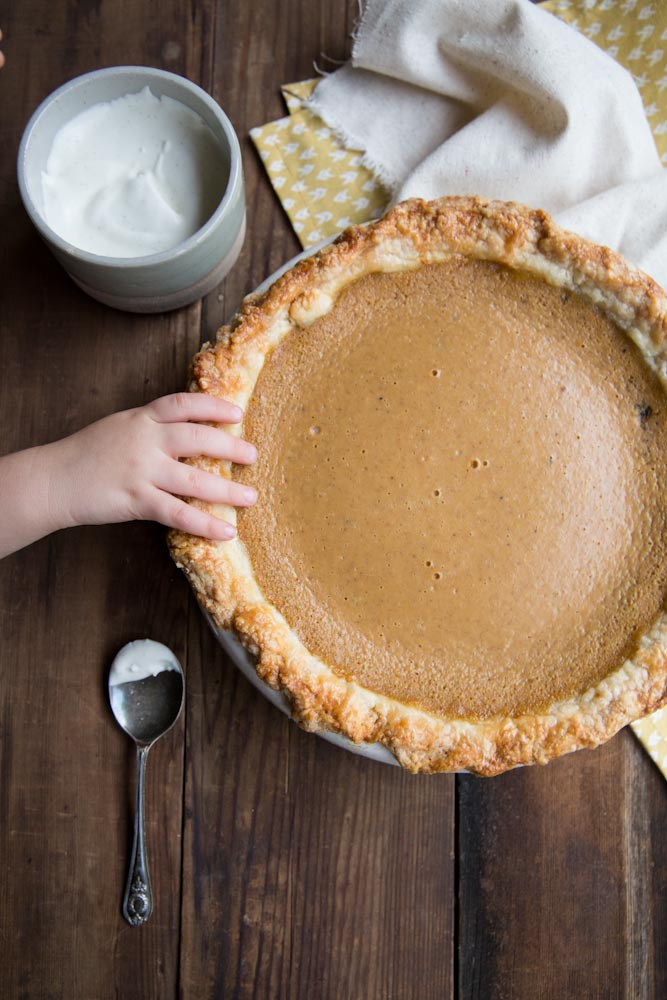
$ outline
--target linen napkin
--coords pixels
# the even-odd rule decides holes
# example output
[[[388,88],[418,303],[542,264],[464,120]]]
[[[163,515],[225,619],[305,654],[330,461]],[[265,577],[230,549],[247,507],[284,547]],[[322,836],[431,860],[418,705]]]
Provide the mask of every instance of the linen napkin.
[[[355,38],[351,63],[321,81],[308,104],[349,148],[364,149],[363,161],[390,188],[394,201],[413,196],[431,198],[451,194],[476,194],[526,202],[549,210],[562,225],[619,250],[663,284],[667,284],[667,182],[639,94],[630,74],[588,39],[526,0],[369,0]]]
[[[369,0],[356,35],[351,64],[318,82],[311,81],[282,88],[291,116],[251,132],[273,183],[304,246],[309,246],[351,224],[380,214],[389,202],[412,196],[432,197],[466,193],[514,199],[546,208],[565,226],[615,248],[667,286],[667,176],[660,161],[667,162],[667,4],[612,0],[553,0],[539,8],[524,0]],[[632,726],[667,778],[667,709]],[[547,10],[556,12],[582,35],[554,18]]]

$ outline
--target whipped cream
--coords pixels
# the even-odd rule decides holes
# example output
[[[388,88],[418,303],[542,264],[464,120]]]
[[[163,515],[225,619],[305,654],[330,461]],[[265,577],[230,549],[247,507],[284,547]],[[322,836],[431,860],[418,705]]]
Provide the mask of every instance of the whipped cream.
[[[168,670],[180,670],[180,664],[172,651],[165,645],[150,639],[132,641],[120,649],[112,664],[109,677],[109,686],[113,687],[129,682],[143,680]]]
[[[178,101],[165,96],[156,97],[147,86],[139,92],[94,105],[79,113],[57,131],[42,177],[43,211],[45,220],[58,235],[80,249],[97,254],[123,258],[139,257],[171,249],[195,233],[211,216],[224,195],[229,171],[212,131],[198,114]]]

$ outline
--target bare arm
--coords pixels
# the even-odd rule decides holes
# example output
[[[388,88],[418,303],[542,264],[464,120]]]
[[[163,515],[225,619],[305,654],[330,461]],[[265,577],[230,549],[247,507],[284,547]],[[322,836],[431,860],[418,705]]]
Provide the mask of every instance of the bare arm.
[[[49,446],[30,449],[0,458],[0,558],[61,527],[52,516],[49,506]]]

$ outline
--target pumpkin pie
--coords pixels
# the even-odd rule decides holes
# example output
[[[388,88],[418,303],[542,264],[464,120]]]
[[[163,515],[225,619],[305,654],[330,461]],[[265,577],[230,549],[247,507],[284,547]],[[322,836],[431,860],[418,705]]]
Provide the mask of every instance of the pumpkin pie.
[[[217,542],[172,532],[171,551],[218,626],[232,629],[255,657],[259,676],[289,696],[294,717],[309,730],[331,730],[356,741],[380,741],[412,772],[466,769],[486,776],[597,744],[667,700],[667,297],[655,283],[612,251],[561,230],[545,212],[473,197],[401,203],[376,224],[356,228],[287,272],[264,295],[247,299],[237,317],[194,358],[190,389],[231,399],[246,410],[240,433],[259,447],[257,464],[241,468],[202,457],[198,464],[257,487],[260,500],[249,509],[209,508],[238,525],[236,540]]]

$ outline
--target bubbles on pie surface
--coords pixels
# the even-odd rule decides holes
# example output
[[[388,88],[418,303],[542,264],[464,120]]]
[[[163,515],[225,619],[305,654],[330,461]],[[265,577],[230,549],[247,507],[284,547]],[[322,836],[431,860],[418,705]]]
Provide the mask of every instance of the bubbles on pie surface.
[[[341,629],[339,622],[363,621],[363,614],[373,615],[373,628],[377,619],[393,630],[393,617],[398,614],[403,623],[402,634],[409,634],[411,644],[420,650],[423,643],[413,644],[414,632],[404,628],[408,619],[412,630],[415,605],[423,608],[423,614],[436,622],[433,629],[452,620],[448,612],[452,605],[466,613],[470,605],[465,589],[472,584],[472,574],[465,571],[464,559],[474,544],[465,530],[468,522],[464,521],[454,540],[450,540],[448,527],[459,506],[471,514],[470,521],[483,539],[483,527],[489,526],[495,542],[495,515],[481,526],[476,518],[476,501],[487,502],[490,508],[497,500],[498,518],[511,527],[515,526],[514,478],[507,473],[503,436],[486,432],[486,423],[480,430],[471,422],[484,407],[473,406],[471,395],[462,394],[462,406],[459,402],[458,384],[453,385],[453,392],[443,393],[453,372],[447,361],[448,374],[436,379],[428,367],[428,342],[425,363],[421,362],[420,395],[429,414],[429,423],[411,417],[406,423],[405,440],[412,443],[412,451],[404,443],[399,455],[413,454],[414,469],[406,470],[407,463],[397,462],[395,450],[389,448],[390,458],[378,458],[383,438],[391,438],[388,423],[382,423],[382,408],[378,406],[378,424],[355,418],[351,422],[354,434],[346,434],[340,446],[340,425],[337,413],[324,412],[330,401],[324,392],[309,397],[302,411],[293,412],[290,418],[296,423],[301,418],[301,445],[292,439],[295,461],[301,455],[307,474],[294,477],[295,487],[290,497],[315,494],[310,484],[301,486],[311,468],[315,468],[328,488],[333,489],[331,475],[336,474],[336,484],[342,487],[353,481],[352,501],[342,505],[345,512],[355,511],[361,484],[367,522],[345,533],[345,539],[351,539],[349,563],[343,562],[330,590],[332,607],[337,592],[344,611],[332,622],[331,633],[335,639]],[[414,588],[415,600],[406,612],[396,610],[397,604],[386,579],[382,580],[388,600],[383,606],[375,597],[384,594],[377,587],[377,575],[369,573],[370,580],[357,583],[357,576],[348,569],[361,564],[362,571],[368,563],[358,558],[357,536],[364,544],[371,534],[368,526],[377,531],[377,537],[366,547],[374,559],[378,557],[381,575],[390,579],[392,575],[383,559],[387,548],[386,534],[388,530],[398,552],[409,548],[405,543],[411,527],[410,561],[414,560],[400,582],[399,596],[402,601],[407,584]],[[299,553],[300,537],[313,522],[301,514],[305,502],[289,508],[287,513],[296,527],[297,539],[290,551]],[[321,521],[324,535],[336,524],[331,534],[338,538],[341,530],[336,517],[328,517],[321,504],[308,502],[308,506]],[[285,588],[295,609],[294,614],[312,615],[301,590],[296,594],[284,568]],[[387,382],[377,387],[377,392],[384,391],[399,418],[403,397]],[[474,477],[469,464],[472,458],[489,458],[492,453],[494,457],[485,476],[483,466],[478,468]],[[357,475],[351,476],[347,467],[340,468],[336,462],[339,451],[347,452]],[[368,412],[376,413],[376,379],[370,386],[362,385],[368,392]],[[317,553],[320,542],[319,533],[309,528],[307,538],[310,546],[306,554]],[[498,558],[502,557],[506,546],[511,553],[510,533],[504,531],[498,539]],[[406,495],[414,497],[417,518],[406,518],[404,503]],[[365,648],[359,640],[359,661],[368,671],[377,669],[372,656],[368,656],[368,667],[363,657]],[[431,648],[434,644],[429,633],[424,660],[426,673],[430,671]],[[312,620],[319,629],[323,604],[314,602]],[[276,425],[273,410],[266,417],[267,439]],[[309,426],[321,423],[323,431],[315,440],[308,435]],[[338,567],[339,563],[330,551],[329,559],[321,559],[326,573],[333,562]],[[469,615],[476,630],[478,609],[473,607]],[[543,463],[554,443],[548,438],[543,454]],[[457,588],[454,584],[461,580],[463,594],[456,601]],[[435,667],[428,684],[434,684],[440,675]],[[276,517],[275,536],[279,539],[279,526],[285,519]],[[533,545],[533,536],[522,530],[518,533]],[[434,499],[433,492],[436,487],[442,487],[442,498]],[[382,351],[378,351],[380,374],[384,374]],[[396,489],[401,478],[408,484],[408,490]],[[456,548],[462,555],[461,559],[452,559],[451,551]],[[436,412],[435,400],[442,401],[442,415]],[[277,561],[278,549],[266,556]],[[514,413],[517,397],[512,395],[510,401]],[[631,415],[634,427],[637,423],[636,410]],[[361,390],[352,397],[353,403],[361,397]],[[443,575],[439,581],[433,577],[437,570]],[[445,701],[451,698],[448,689],[442,696]],[[406,656],[406,664],[413,658],[411,650]],[[448,407],[454,416],[448,424]],[[420,527],[422,520],[428,525],[423,532]],[[391,510],[392,518],[386,516],[386,506]],[[257,529],[258,538],[263,527],[260,522]],[[476,686],[473,680],[470,685],[475,695]],[[366,461],[369,467],[369,475],[365,476]],[[487,583],[485,575],[479,586]],[[322,455],[312,456],[315,449]],[[299,609],[302,601],[306,611]],[[509,513],[501,509],[510,506]],[[406,520],[401,524],[401,514]],[[494,608],[492,600],[487,605]],[[510,556],[511,565],[516,561]]]
[[[432,579],[436,582],[440,581],[443,577],[443,573],[438,570],[434,570],[435,562],[431,559],[427,559],[424,564],[426,568],[434,571],[430,574]],[[429,588],[433,590],[433,587]]]

